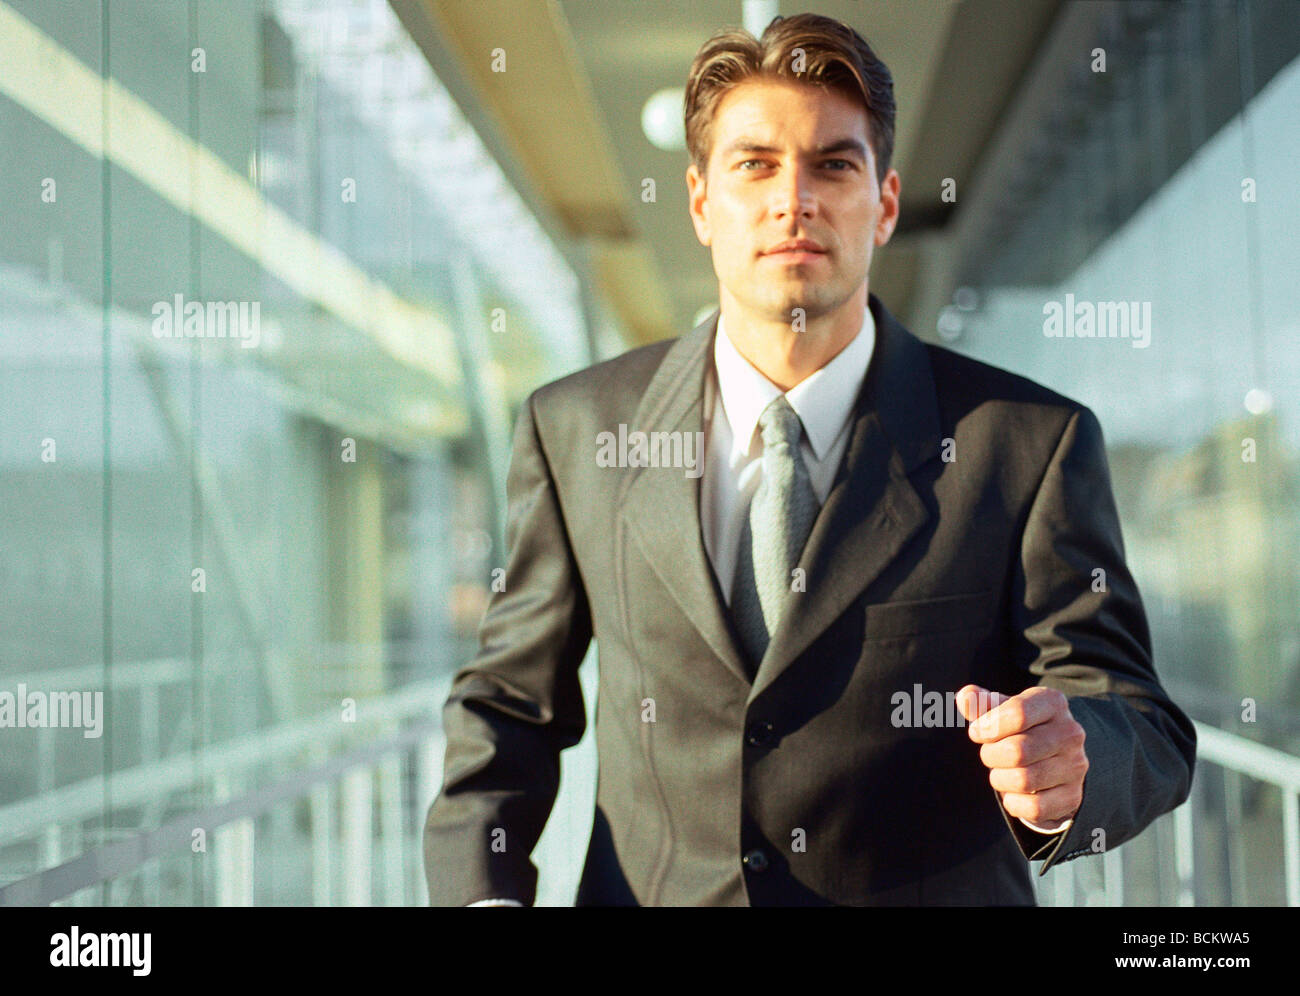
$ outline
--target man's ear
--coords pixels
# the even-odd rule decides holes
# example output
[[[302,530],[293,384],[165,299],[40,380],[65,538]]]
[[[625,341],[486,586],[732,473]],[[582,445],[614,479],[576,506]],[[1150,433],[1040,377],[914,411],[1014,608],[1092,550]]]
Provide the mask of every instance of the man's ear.
[[[711,245],[711,234],[708,219],[708,209],[705,179],[700,174],[693,162],[687,169],[686,178],[688,189],[688,201],[691,217],[698,239],[702,245],[707,247]]]
[[[896,169],[890,168],[881,184],[880,193],[881,212],[875,228],[874,243],[877,247],[885,245],[889,240],[898,222],[901,205],[901,181]]]

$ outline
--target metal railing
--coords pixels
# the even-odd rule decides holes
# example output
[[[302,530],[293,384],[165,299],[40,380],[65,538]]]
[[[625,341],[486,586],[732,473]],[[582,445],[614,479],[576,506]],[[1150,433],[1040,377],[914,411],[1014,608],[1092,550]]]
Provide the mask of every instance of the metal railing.
[[[422,904],[425,900],[420,842],[421,819],[441,780],[441,728],[434,709],[445,699],[446,685],[425,681],[384,697],[359,702],[355,723],[342,722],[337,710],[233,739],[205,750],[203,765],[210,802],[181,812],[152,829],[109,842],[0,887],[0,905],[41,905],[66,901],[111,881],[130,876],[156,860],[193,850],[197,830],[211,836],[213,899],[218,905],[253,905],[256,896],[255,821],[287,806],[305,804],[310,854],[310,901],[316,905]],[[1132,843],[1102,853],[1100,862],[1079,859],[1059,866],[1034,883],[1043,905],[1124,905],[1137,869],[1128,866],[1128,849],[1151,834],[1172,831],[1173,849],[1154,848],[1163,867],[1145,869],[1173,879],[1168,905],[1196,905],[1208,893],[1197,856],[1199,786],[1205,786],[1209,765],[1223,773],[1223,808],[1211,814],[1222,823],[1228,841],[1232,904],[1248,904],[1241,830],[1244,824],[1244,778],[1275,787],[1281,792],[1282,866],[1285,904],[1300,907],[1300,758],[1197,721],[1198,765],[1191,798]],[[55,828],[100,816],[106,794],[118,809],[197,789],[195,759],[184,755],[157,760],[99,779],[88,779],[0,808],[0,847],[42,838]],[[292,773],[251,788],[259,770],[284,771]]]
[[[1207,765],[1219,768],[1223,777],[1223,809],[1221,814],[1227,852],[1227,866],[1231,905],[1248,905],[1252,900],[1246,889],[1244,826],[1245,814],[1243,779],[1248,778],[1279,789],[1281,797],[1282,864],[1285,905],[1300,906],[1300,758],[1195,720],[1197,736],[1197,767],[1191,795],[1185,803],[1159,820],[1146,833],[1160,832],[1161,825],[1172,825],[1173,839],[1172,869],[1175,887],[1170,905],[1196,906],[1208,890],[1197,859],[1199,828],[1198,806],[1209,778]],[[1127,845],[1102,852],[1100,883],[1087,881],[1087,875],[1095,866],[1085,858],[1067,862],[1051,870],[1043,884],[1034,876],[1041,904],[1056,906],[1092,905],[1123,906],[1132,871],[1126,867]]]
[[[186,753],[156,760],[100,778],[88,778],[0,808],[0,847],[10,847],[101,816],[107,798],[115,810],[126,810],[203,789],[213,801],[170,818],[156,828],[96,846],[74,858],[29,874],[0,888],[0,905],[48,905],[125,876],[168,856],[211,847],[216,905],[252,905],[255,892],[254,838],[256,819],[290,803],[306,802],[310,826],[311,898],[315,905],[370,905],[375,899],[371,871],[377,860],[382,871],[382,902],[393,906],[422,901],[418,823],[407,818],[408,811],[422,812],[436,792],[441,776],[440,723],[434,714],[446,695],[445,682],[420,682],[390,695],[357,702],[355,719],[347,720],[336,710],[231,739],[206,749],[200,759]],[[251,789],[259,770],[282,771],[288,767],[292,773]],[[408,793],[404,767],[413,775],[414,789]],[[339,827],[338,861],[333,841],[335,822]],[[335,867],[343,872],[336,889]]]

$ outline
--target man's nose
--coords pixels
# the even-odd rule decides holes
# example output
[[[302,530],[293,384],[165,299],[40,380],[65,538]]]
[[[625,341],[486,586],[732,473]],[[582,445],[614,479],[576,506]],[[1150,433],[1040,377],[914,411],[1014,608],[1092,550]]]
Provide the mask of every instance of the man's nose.
[[[774,204],[774,210],[778,218],[784,218],[789,216],[810,217],[816,212],[816,203],[812,185],[811,170],[801,164],[787,166],[777,187]]]

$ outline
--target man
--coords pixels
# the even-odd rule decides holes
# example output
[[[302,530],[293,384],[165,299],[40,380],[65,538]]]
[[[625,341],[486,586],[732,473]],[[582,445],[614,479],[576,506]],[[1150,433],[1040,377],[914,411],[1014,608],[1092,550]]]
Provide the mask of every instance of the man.
[[[577,669],[593,636],[599,652],[597,809],[577,903],[642,905],[1033,904],[1028,860],[1051,865],[1123,843],[1187,797],[1194,760],[1195,729],[1157,683],[1140,596],[1127,569],[1098,420],[1088,408],[1028,380],[914,338],[867,288],[872,248],[886,244],[898,219],[900,178],[890,167],[894,111],[890,74],[855,31],[826,17],[777,18],[757,41],[743,31],[715,35],[696,56],[686,91],[690,208],[698,238],[712,250],[721,310],[683,338],[636,350],[536,390],[520,412],[510,470],[506,580],[484,616],[479,656],[457,675],[445,709],[446,781],[426,820],[426,871],[433,904],[532,904],[537,878],[530,856],[557,792],[560,753],[586,729]],[[611,460],[613,438],[649,443]],[[690,463],[691,439],[704,441],[703,465]]]

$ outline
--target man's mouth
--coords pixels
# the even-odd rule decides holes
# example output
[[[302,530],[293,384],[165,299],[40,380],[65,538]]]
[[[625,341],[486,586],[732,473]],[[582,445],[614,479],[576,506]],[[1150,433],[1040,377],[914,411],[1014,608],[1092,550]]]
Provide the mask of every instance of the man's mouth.
[[[825,248],[811,239],[791,240],[775,245],[763,253],[764,257],[780,262],[791,263],[809,262],[823,258],[827,254]]]
[[[790,250],[764,254],[764,258],[783,263],[801,263],[817,261],[825,258],[827,254],[823,252],[800,250]]]

